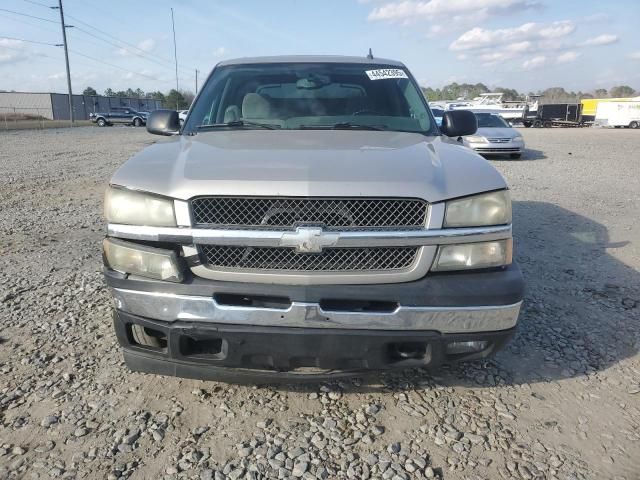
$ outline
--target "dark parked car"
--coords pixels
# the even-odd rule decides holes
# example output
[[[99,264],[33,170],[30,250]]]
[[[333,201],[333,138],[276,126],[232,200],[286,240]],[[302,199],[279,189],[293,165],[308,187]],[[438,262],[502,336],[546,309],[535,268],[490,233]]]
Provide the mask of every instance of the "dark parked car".
[[[147,112],[139,112],[127,107],[113,107],[109,113],[102,113],[98,112],[90,114],[90,119],[100,127],[109,126],[115,124],[124,124],[136,126],[136,127],[145,125],[148,114]]]

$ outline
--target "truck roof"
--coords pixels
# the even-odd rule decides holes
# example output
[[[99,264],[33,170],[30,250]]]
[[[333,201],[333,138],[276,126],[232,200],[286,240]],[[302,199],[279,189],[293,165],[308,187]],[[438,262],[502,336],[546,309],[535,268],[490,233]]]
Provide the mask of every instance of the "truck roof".
[[[400,67],[404,67],[404,63],[394,60],[379,58],[373,58],[350,56],[328,55],[284,55],[282,56],[274,56],[248,57],[232,59],[222,61],[217,65],[222,66],[232,65],[255,64],[280,63],[350,63],[374,65],[379,65]]]

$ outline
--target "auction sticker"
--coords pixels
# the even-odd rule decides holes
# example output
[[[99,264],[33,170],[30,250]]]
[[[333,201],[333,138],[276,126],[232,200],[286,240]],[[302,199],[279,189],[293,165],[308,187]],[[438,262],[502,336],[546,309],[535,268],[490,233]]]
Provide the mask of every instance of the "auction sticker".
[[[390,79],[399,78],[408,78],[404,70],[400,69],[377,69],[375,70],[371,70],[365,71],[370,80]]]

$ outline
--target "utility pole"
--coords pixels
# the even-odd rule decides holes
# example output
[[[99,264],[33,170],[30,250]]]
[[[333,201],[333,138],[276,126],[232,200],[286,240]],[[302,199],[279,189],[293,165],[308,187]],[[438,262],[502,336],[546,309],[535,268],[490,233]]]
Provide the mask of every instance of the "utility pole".
[[[198,69],[195,69],[195,92],[197,95],[198,91]]]
[[[59,10],[61,22],[63,40],[63,44],[65,56],[68,93],[69,106],[70,114],[70,126],[73,126],[74,121],[73,102],[71,80],[69,61],[67,40],[66,35],[66,31],[67,25],[65,25],[63,7],[62,0],[58,0],[59,6],[57,7],[50,7],[50,8]]]
[[[172,29],[173,31],[174,54],[175,65],[176,87],[176,92],[179,93],[178,72],[177,50],[176,43],[175,27],[174,16],[173,8],[171,8]],[[179,110],[178,95],[176,95],[176,110]]]

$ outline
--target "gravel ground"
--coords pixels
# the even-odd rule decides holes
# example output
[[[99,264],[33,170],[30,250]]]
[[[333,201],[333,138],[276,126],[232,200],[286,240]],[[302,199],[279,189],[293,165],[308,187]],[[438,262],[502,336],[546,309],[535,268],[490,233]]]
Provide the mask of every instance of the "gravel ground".
[[[104,229],[101,214],[102,193],[109,176],[128,156],[158,139],[137,128],[0,132],[0,478],[240,478],[525,479],[640,479],[640,212],[640,132],[625,130],[567,129],[522,129],[530,150],[521,161],[492,160],[513,187],[516,255],[527,280],[526,301],[516,339],[493,360],[442,369],[432,376],[420,370],[383,375],[369,382],[354,381],[310,387],[250,387],[129,373],[124,367],[110,321],[110,301],[101,278],[100,243]]]

